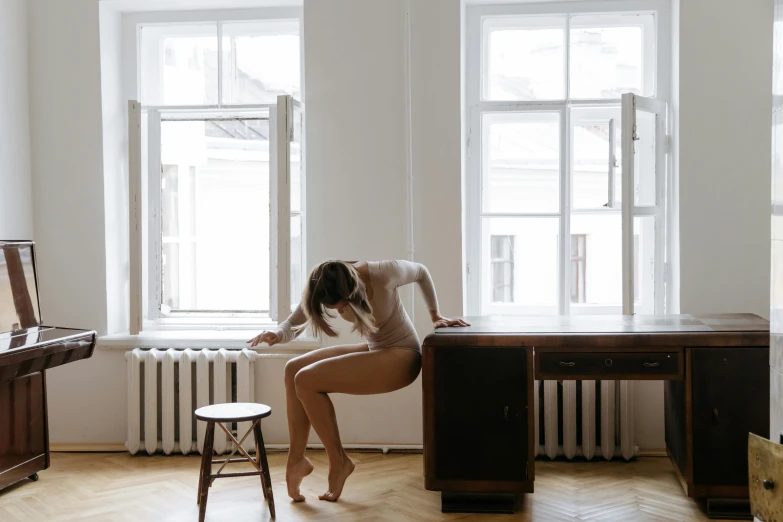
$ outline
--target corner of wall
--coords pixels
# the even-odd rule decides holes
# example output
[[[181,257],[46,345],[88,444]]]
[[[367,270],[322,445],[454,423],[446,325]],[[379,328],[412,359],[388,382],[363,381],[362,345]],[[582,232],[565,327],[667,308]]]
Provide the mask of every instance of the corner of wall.
[[[10,0],[3,3],[0,19],[0,48],[13,50],[13,52],[0,53],[0,144],[0,239],[34,239],[34,228],[30,138],[30,129],[28,67],[28,18],[25,0]]]
[[[673,314],[680,314],[680,232],[679,209],[679,118],[680,106],[679,102],[680,82],[679,72],[680,56],[680,0],[672,0],[671,13],[671,75],[670,134],[671,138],[670,159],[670,181],[669,200],[671,207],[669,238],[669,279],[667,283],[670,287],[668,294],[667,312]]]
[[[122,13],[101,2],[99,15],[100,27],[100,51],[103,158],[106,264],[107,333],[127,332],[129,325],[128,268],[129,256],[128,227],[128,189],[126,107],[123,90],[123,65],[124,61],[122,39],[123,32]]]

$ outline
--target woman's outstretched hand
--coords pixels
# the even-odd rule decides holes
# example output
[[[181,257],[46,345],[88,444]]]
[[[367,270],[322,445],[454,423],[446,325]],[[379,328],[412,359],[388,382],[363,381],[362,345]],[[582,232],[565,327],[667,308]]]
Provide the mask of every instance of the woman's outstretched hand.
[[[271,346],[280,343],[280,337],[274,332],[266,331],[253,338],[246,342],[252,347],[258,346],[260,344],[265,343]]]
[[[465,321],[461,319],[450,319],[442,316],[438,316],[433,318],[434,328],[455,327],[466,327],[471,325]]]

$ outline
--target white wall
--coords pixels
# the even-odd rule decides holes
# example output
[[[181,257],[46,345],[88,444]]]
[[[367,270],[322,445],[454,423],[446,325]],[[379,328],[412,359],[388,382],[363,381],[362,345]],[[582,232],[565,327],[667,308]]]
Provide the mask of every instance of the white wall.
[[[435,282],[442,314],[449,316],[463,314],[462,185],[462,137],[461,118],[462,98],[461,65],[461,6],[458,0],[429,0],[425,2],[411,0],[410,36],[411,104],[413,199],[414,259],[428,266]],[[424,335],[432,329],[429,314],[420,299],[416,305],[414,318],[420,335]]]
[[[304,6],[308,160],[308,265],[331,257],[377,259],[409,256],[408,172],[413,173],[414,258],[431,267],[444,313],[459,314],[462,306],[462,261],[460,191],[460,6],[457,0],[412,1],[410,71],[407,75],[406,2],[395,0],[307,0]],[[768,306],[769,222],[769,103],[771,31],[771,6],[761,0],[738,2],[683,1],[679,92],[681,145],[682,312],[747,311],[765,314]],[[42,309],[48,322],[107,331],[125,303],[107,302],[107,283],[116,284],[124,267],[106,267],[106,250],[123,248],[121,234],[110,225],[125,220],[121,210],[105,209],[107,198],[123,198],[103,183],[105,178],[125,175],[118,158],[125,143],[104,140],[103,127],[116,129],[121,108],[102,106],[101,96],[111,95],[115,63],[101,61],[99,54],[98,0],[29,0],[30,94],[36,237],[41,244]],[[97,350],[94,358],[49,372],[51,436],[53,442],[121,442],[125,440],[125,371],[122,351]],[[336,397],[343,438],[352,443],[420,444],[421,440],[420,382],[402,391],[379,397]],[[637,445],[643,448],[663,448],[661,383],[640,383],[637,387]],[[286,442],[280,359],[259,366],[259,399],[275,406],[275,414],[265,426],[268,443]],[[430,326],[420,297],[415,298],[415,319],[421,334]],[[726,39],[726,32],[740,30],[739,39]]]
[[[325,259],[390,259],[407,257],[406,173],[405,2],[398,1],[332,0],[325,2],[315,0],[304,3],[304,43],[306,95],[308,265],[312,266]]]
[[[30,138],[28,104],[28,57],[27,34],[27,12],[25,0],[0,0],[0,239],[34,239],[33,224],[32,193],[30,173]]]
[[[772,2],[767,0],[734,1],[730,0],[673,0],[673,74],[671,131],[674,138],[673,162],[677,169],[673,197],[678,200],[679,235],[672,238],[679,247],[679,257],[674,257],[675,288],[680,287],[680,294],[673,299],[672,310],[695,314],[712,313],[750,312],[769,317],[770,218],[770,129],[772,41]],[[663,385],[658,381],[636,382],[634,392],[637,415],[635,419],[636,444],[641,448],[664,448]]]
[[[770,128],[773,1],[769,0],[689,0],[680,3],[679,116],[680,242],[681,260],[681,311],[685,313],[750,312],[769,317],[770,247],[770,168],[771,146]]]
[[[104,160],[103,156],[98,11],[98,0],[29,0],[30,108],[35,234],[38,243],[40,298],[44,320],[49,324],[95,329],[101,334],[107,330],[106,267],[106,247],[104,227]],[[47,372],[51,441],[124,441],[125,397],[124,367],[121,355],[97,351],[93,358]]]
[[[106,265],[106,300],[107,332],[123,332],[129,329],[129,302],[128,263],[117,261],[129,259],[128,205],[129,195],[127,151],[127,99],[122,96],[123,76],[122,13],[109,7],[110,3],[101,2],[99,11],[101,52],[100,59],[101,81],[101,100],[104,186]]]
[[[408,170],[410,157],[417,195],[414,201],[417,258],[432,269],[445,313],[461,314],[460,161],[459,2],[443,0],[414,8],[412,103],[417,108],[411,157],[409,151],[406,2],[337,0],[305,3],[305,74],[307,83],[308,197],[309,265],[328,258],[359,259],[408,258],[409,252]],[[36,195],[44,204],[36,210],[37,225],[48,246],[43,253],[47,277],[42,276],[42,303],[49,322],[113,331],[125,303],[107,302],[107,285],[114,296],[125,266],[106,266],[107,251],[112,259],[124,248],[124,210],[108,203],[124,200],[116,181],[127,175],[120,157],[125,145],[117,136],[123,136],[116,56],[118,51],[112,32],[118,30],[117,14],[101,10],[105,26],[99,31],[99,0],[78,0],[65,6],[55,0],[30,0],[31,81],[36,85],[32,94]],[[49,371],[51,442],[56,443],[121,443],[126,439],[126,382],[123,350],[97,350],[92,359]],[[335,397],[343,438],[348,443],[421,444],[421,397],[419,382],[403,391],[378,397]],[[267,443],[286,443],[287,435],[283,403],[282,360],[275,359],[258,366],[259,399],[275,406],[275,416],[266,423]],[[423,334],[430,324],[422,299],[416,297],[417,325]],[[63,207],[77,192],[85,193],[82,202],[66,213]],[[429,67],[440,55],[447,56],[437,68]],[[425,196],[440,185],[436,199]],[[104,57],[97,52],[102,37]]]
[[[308,265],[312,266],[326,259],[408,259],[410,245],[409,172],[413,172],[413,236],[414,259],[427,265],[434,277],[443,313],[460,315],[462,308],[460,181],[460,3],[452,0],[411,2],[410,25],[406,30],[407,2],[396,0],[330,0],[306,0],[304,6],[306,106],[307,116]],[[421,386],[419,381],[406,389],[379,397],[336,397],[335,404],[341,424],[341,435],[346,442],[417,444],[422,443]],[[430,317],[420,297],[416,297],[414,318],[421,336],[431,329]]]

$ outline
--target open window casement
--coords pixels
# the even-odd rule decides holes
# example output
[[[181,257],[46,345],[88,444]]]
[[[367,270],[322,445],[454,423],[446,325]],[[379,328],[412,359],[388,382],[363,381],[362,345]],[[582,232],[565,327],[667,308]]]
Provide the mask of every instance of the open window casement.
[[[147,324],[170,327],[234,326],[284,320],[298,302],[302,289],[304,258],[304,182],[303,139],[304,107],[289,95],[279,96],[276,104],[241,107],[212,108],[143,106],[135,101],[129,102],[130,332],[137,335]],[[219,163],[228,152],[242,160],[240,174],[251,174],[257,202],[251,204],[253,212],[268,215],[251,223],[239,222],[232,224],[245,240],[256,242],[264,255],[257,257],[258,267],[246,267],[253,278],[242,290],[241,295],[263,294],[267,275],[256,281],[257,275],[268,269],[268,295],[256,301],[233,299],[214,307],[215,300],[204,299],[202,290],[206,276],[209,289],[227,283],[226,270],[210,271],[216,264],[198,265],[200,258],[178,255],[176,265],[164,267],[163,259],[173,241],[190,253],[206,249],[231,262],[231,238],[216,252],[214,240],[203,246],[203,229],[210,220],[210,197],[236,177],[237,168],[224,176]],[[215,142],[210,150],[217,159],[211,166],[210,177],[224,181],[210,187],[199,185],[205,136],[204,128],[210,129],[207,138]],[[172,287],[176,290],[177,307],[170,306]],[[234,196],[241,196],[237,191],[243,185],[234,185]],[[226,145],[231,139],[239,146]]]
[[[273,138],[272,148],[276,153],[273,159],[272,170],[277,174],[272,181],[272,197],[270,205],[270,255],[272,300],[271,317],[274,321],[280,322],[285,320],[300,301],[303,285],[304,247],[302,239],[304,235],[304,221],[303,214],[304,202],[303,179],[304,166],[303,155],[303,131],[304,115],[303,106],[290,95],[278,97],[277,105],[272,112],[272,121],[276,131]]]
[[[658,100],[628,93],[622,96],[622,237],[623,313],[627,315],[663,313],[665,301],[665,223],[666,163],[667,115],[666,104]]]

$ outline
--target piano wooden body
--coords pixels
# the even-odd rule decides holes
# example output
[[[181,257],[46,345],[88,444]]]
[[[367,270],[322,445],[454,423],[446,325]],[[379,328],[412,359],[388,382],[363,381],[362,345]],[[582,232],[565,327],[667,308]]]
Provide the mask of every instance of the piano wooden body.
[[[45,326],[41,321],[35,265],[34,244],[28,241],[0,241],[0,489],[26,478],[37,480],[37,472],[48,468],[50,463],[49,450],[45,370],[90,357],[94,350],[96,335],[94,331]]]

